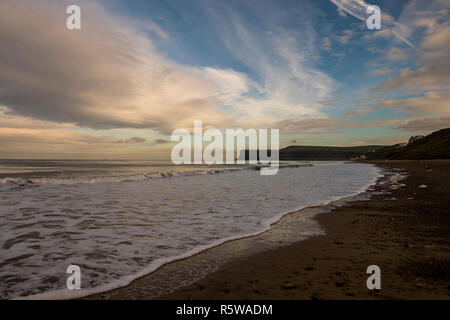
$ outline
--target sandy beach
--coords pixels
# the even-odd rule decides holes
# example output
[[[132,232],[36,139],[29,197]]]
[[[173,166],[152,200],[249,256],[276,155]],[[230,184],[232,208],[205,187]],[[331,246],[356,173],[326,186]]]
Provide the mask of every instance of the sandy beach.
[[[448,299],[450,295],[450,161],[405,161],[373,162],[378,166],[390,172],[369,191],[370,199],[353,200],[341,206],[310,208],[322,213],[315,216],[315,220],[325,233],[316,230],[316,235],[295,235],[295,224],[300,222],[294,213],[286,217],[269,231],[260,236],[230,242],[185,260],[170,264],[158,270],[163,278],[176,282],[177,278],[185,279],[188,271],[178,272],[183,269],[195,268],[190,270],[193,281],[170,293],[154,290],[159,283],[153,274],[137,280],[127,287],[90,297],[94,299],[309,299]],[[366,286],[366,270],[369,265],[378,265],[381,269],[381,290],[368,290]],[[403,181],[391,181],[395,174],[408,175]],[[289,239],[297,237],[297,241],[281,239],[283,230],[290,235]],[[274,237],[280,238],[276,246],[268,245],[274,243]],[[426,166],[431,166],[432,172],[426,170]]]

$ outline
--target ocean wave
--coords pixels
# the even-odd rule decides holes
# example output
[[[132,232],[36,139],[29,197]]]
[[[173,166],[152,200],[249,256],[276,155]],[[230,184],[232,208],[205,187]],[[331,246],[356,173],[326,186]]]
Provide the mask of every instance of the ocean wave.
[[[105,183],[110,183],[131,182],[152,179],[165,179],[169,178],[202,175],[212,175],[221,174],[245,170],[259,170],[263,167],[267,167],[264,165],[249,165],[244,167],[230,168],[222,168],[179,171],[174,170],[170,171],[160,171],[135,174],[95,176],[58,177],[40,177],[36,178],[20,177],[12,177],[0,178],[0,186],[4,186],[12,188],[18,188],[33,187],[41,185],[63,185],[82,184]],[[288,168],[293,168],[313,166],[313,164],[307,163],[303,164],[280,164],[279,169]]]

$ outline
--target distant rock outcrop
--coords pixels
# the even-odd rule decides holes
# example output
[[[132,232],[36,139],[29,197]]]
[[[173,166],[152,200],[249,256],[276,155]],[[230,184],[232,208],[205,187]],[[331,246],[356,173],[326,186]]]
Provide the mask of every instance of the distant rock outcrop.
[[[420,135],[416,136],[412,136],[409,140],[407,144],[408,146],[413,144],[417,141],[424,138],[424,136]]]

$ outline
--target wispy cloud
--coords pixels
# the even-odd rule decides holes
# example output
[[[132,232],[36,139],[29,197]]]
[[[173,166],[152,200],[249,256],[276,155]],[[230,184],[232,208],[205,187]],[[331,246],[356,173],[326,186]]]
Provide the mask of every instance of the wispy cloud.
[[[254,76],[251,85],[251,90],[254,94],[233,101],[232,111],[241,118],[268,121],[274,121],[285,118],[297,118],[317,116],[321,114],[319,101],[327,99],[332,93],[336,86],[335,81],[315,66],[313,56],[316,56],[319,49],[320,38],[311,25],[307,16],[303,21],[299,16],[305,13],[300,12],[290,12],[275,16],[259,13],[258,9],[266,13],[282,11],[270,6],[277,6],[276,2],[261,2],[258,6],[248,8],[255,15],[251,25],[246,18],[230,6],[224,3],[216,6],[208,6],[206,10],[215,24],[215,30],[231,54],[249,68]],[[295,17],[296,29],[290,29],[286,26],[291,18]]]

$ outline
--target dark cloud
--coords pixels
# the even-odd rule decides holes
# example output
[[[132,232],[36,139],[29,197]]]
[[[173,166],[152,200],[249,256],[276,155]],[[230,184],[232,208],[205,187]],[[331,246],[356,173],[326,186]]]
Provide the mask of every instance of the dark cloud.
[[[157,144],[164,144],[171,143],[169,140],[161,139],[156,139],[154,142]]]
[[[120,143],[145,143],[147,140],[145,138],[137,137],[133,137],[125,140],[120,140]]]

